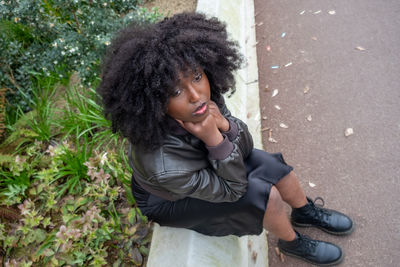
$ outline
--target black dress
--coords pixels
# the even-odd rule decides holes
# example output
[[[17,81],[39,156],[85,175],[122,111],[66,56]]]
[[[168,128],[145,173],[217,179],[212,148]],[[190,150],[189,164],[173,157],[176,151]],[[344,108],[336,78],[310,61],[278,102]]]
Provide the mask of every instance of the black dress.
[[[257,235],[261,233],[263,229],[263,219],[267,205],[271,187],[288,174],[294,169],[286,164],[281,153],[276,153],[272,154],[258,149],[254,149],[251,153],[245,160],[246,171],[248,179],[248,183],[247,192],[237,202],[229,202],[215,203],[188,197],[175,201],[169,201],[148,193],[132,178],[132,191],[139,208],[149,219],[158,223],[162,226],[185,228],[193,230],[206,235],[214,236],[237,235],[235,236],[250,235]]]

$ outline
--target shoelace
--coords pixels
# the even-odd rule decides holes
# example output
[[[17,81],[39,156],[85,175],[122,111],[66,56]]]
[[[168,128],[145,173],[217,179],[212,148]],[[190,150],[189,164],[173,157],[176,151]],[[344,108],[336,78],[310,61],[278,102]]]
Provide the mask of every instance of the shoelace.
[[[305,250],[304,252],[308,254],[312,254],[314,252],[317,245],[317,241],[314,240],[309,237],[310,236],[304,235],[300,235],[299,233],[298,238],[298,242],[299,246],[300,246],[306,249]]]
[[[315,206],[323,208],[322,207],[324,206],[325,202],[323,198],[321,197],[317,197],[313,200],[312,201],[312,202]],[[322,202],[322,204],[316,204],[317,200],[321,200]]]
[[[311,204],[313,208],[314,214],[315,212],[315,217],[317,217],[320,222],[324,222],[323,220],[324,216],[331,216],[331,213],[328,211],[322,208],[324,206],[325,202],[323,198],[321,197],[317,197],[313,200],[311,200]],[[323,201],[322,202],[322,204],[317,204],[315,203],[319,200]]]

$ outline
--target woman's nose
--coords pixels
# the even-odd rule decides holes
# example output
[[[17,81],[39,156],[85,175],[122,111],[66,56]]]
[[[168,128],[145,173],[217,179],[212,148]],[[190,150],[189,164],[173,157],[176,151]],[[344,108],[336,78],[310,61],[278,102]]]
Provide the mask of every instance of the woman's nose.
[[[196,103],[194,102],[198,102],[200,99],[200,94],[199,92],[195,87],[191,86],[189,87],[190,97],[190,101]]]

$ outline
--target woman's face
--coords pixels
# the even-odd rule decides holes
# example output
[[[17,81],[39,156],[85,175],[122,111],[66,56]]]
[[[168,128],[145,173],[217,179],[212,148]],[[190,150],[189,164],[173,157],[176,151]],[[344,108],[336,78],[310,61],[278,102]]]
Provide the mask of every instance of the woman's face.
[[[208,104],[210,100],[210,85],[207,76],[199,67],[195,72],[190,71],[185,74],[180,72],[178,84],[169,98],[169,101],[167,107],[167,114],[173,118],[186,122],[192,122],[194,123],[199,122],[205,119],[209,113],[209,109]]]

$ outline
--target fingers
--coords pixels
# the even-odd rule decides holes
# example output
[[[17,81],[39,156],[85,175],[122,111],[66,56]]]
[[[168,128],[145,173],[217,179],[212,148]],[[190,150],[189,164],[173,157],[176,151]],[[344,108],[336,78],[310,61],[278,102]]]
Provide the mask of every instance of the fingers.
[[[183,128],[184,126],[184,125],[183,121],[179,120],[180,119],[175,119]]]

